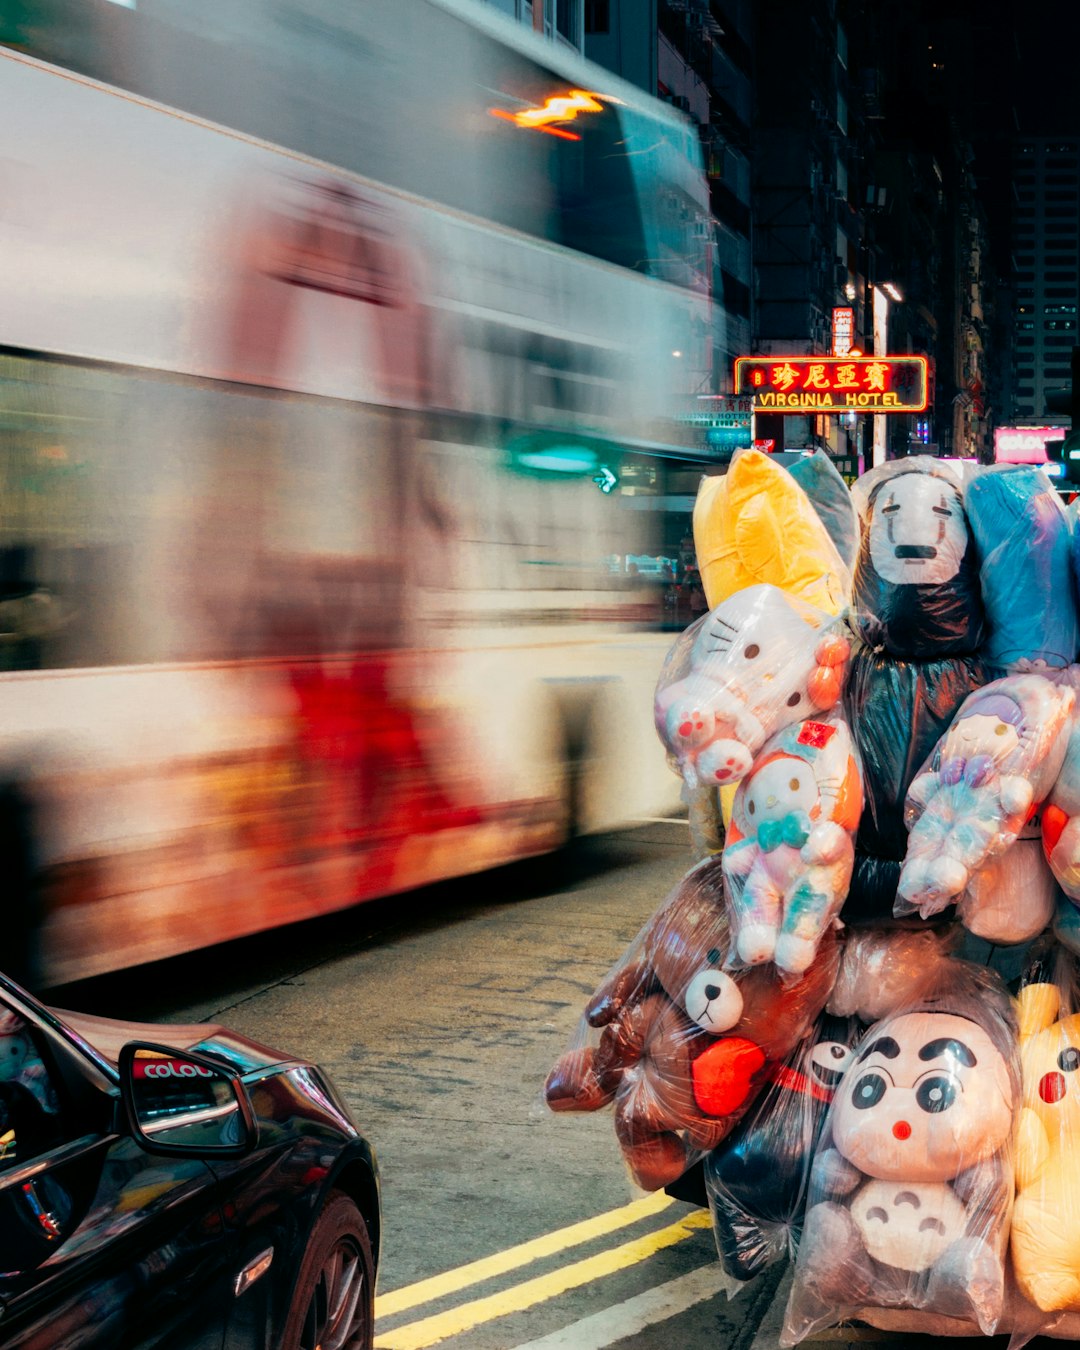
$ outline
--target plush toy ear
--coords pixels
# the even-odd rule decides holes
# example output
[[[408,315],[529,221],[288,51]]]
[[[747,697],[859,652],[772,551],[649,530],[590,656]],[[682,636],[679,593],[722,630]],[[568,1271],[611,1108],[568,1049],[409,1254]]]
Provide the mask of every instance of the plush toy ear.
[[[831,817],[833,821],[849,832],[853,832],[858,826],[861,817],[863,802],[863,788],[857,765],[853,756],[849,755],[843,782],[837,795]]]
[[[818,664],[808,679],[808,691],[816,706],[821,709],[831,708],[839,700],[842,688],[844,664],[850,653],[850,647],[846,639],[834,633],[823,638],[815,650],[815,659]]]
[[[1057,1017],[1061,1003],[1060,992],[1055,984],[1041,983],[1033,983],[1025,986],[1020,990],[1016,1000],[1018,1010],[1019,1030],[1019,1039],[1025,1039],[1049,1027]]]

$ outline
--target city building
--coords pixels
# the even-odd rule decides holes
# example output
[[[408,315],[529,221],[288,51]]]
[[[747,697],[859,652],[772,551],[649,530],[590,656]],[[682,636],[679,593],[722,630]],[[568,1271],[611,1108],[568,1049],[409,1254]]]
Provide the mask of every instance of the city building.
[[[1011,419],[1020,425],[1045,423],[1047,392],[1069,386],[1071,350],[1077,345],[1080,245],[1080,144],[1074,136],[1016,136],[1012,153],[1011,285],[1012,289],[1011,346],[1012,354]]]

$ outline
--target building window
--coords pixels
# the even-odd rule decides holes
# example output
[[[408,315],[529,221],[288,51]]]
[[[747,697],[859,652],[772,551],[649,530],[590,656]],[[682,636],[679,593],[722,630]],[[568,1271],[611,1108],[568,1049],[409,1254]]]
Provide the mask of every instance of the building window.
[[[558,33],[568,41],[576,44],[579,38],[578,29],[578,6],[579,0],[556,0],[556,26]]]
[[[1056,320],[1046,320],[1043,325],[1045,330],[1075,330],[1077,321],[1069,319],[1058,319]]]
[[[1016,328],[1019,330],[1033,330],[1035,326],[1034,321],[1030,320],[1021,320],[1016,323]]]
[[[1046,297],[1051,298],[1063,298],[1074,297],[1076,293],[1075,288],[1048,287],[1045,292]]]
[[[1046,305],[1043,309],[1043,314],[1071,314],[1075,315],[1078,307],[1074,304],[1068,305]]]
[[[586,34],[608,34],[610,30],[610,0],[585,0],[584,17],[584,30]]]
[[[1074,345],[1075,338],[1067,336],[1051,336],[1045,338],[1044,341],[1046,346],[1068,347]]]
[[[1052,282],[1062,282],[1069,281],[1074,282],[1078,279],[1076,272],[1048,272],[1045,273],[1045,280]]]

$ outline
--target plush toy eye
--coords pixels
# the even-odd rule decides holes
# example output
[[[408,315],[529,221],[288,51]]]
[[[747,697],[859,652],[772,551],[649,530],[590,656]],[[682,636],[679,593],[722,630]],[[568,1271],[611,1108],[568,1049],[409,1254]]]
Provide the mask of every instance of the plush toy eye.
[[[955,1082],[949,1078],[936,1076],[925,1080],[920,1084],[916,1092],[916,1100],[922,1110],[931,1114],[941,1113],[949,1109],[955,1101],[957,1090]]]
[[[754,800],[750,799],[748,803],[748,813],[751,815],[755,814],[756,808]]]
[[[744,651],[744,657],[751,660],[757,657],[760,653],[760,648],[758,644],[749,644]]]
[[[787,706],[793,707],[798,705],[801,700],[801,694],[797,691],[788,696],[787,702]]]
[[[1007,728],[1004,723],[999,723],[995,728],[995,735],[1002,736],[1006,734]]]
[[[800,780],[796,777],[789,780],[789,789],[793,792],[798,791],[801,786]]]
[[[878,1104],[884,1096],[887,1085],[885,1080],[881,1075],[874,1073],[868,1073],[858,1080],[854,1088],[852,1096],[853,1105],[858,1109],[869,1109]]]
[[[1075,1072],[1080,1066],[1080,1050],[1070,1046],[1064,1050],[1058,1055],[1057,1060],[1058,1065],[1061,1070],[1067,1073]]]

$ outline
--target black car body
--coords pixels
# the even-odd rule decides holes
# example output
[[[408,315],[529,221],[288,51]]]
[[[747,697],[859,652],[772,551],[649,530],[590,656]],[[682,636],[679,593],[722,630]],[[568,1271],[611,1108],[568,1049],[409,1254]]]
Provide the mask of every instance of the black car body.
[[[328,1079],[317,1067],[270,1049],[217,1025],[149,1026],[51,1010],[0,975],[0,1346],[30,1350],[165,1347],[187,1350],[310,1350],[365,1350],[373,1337],[373,1298],[380,1237],[379,1181],[375,1158]]]

